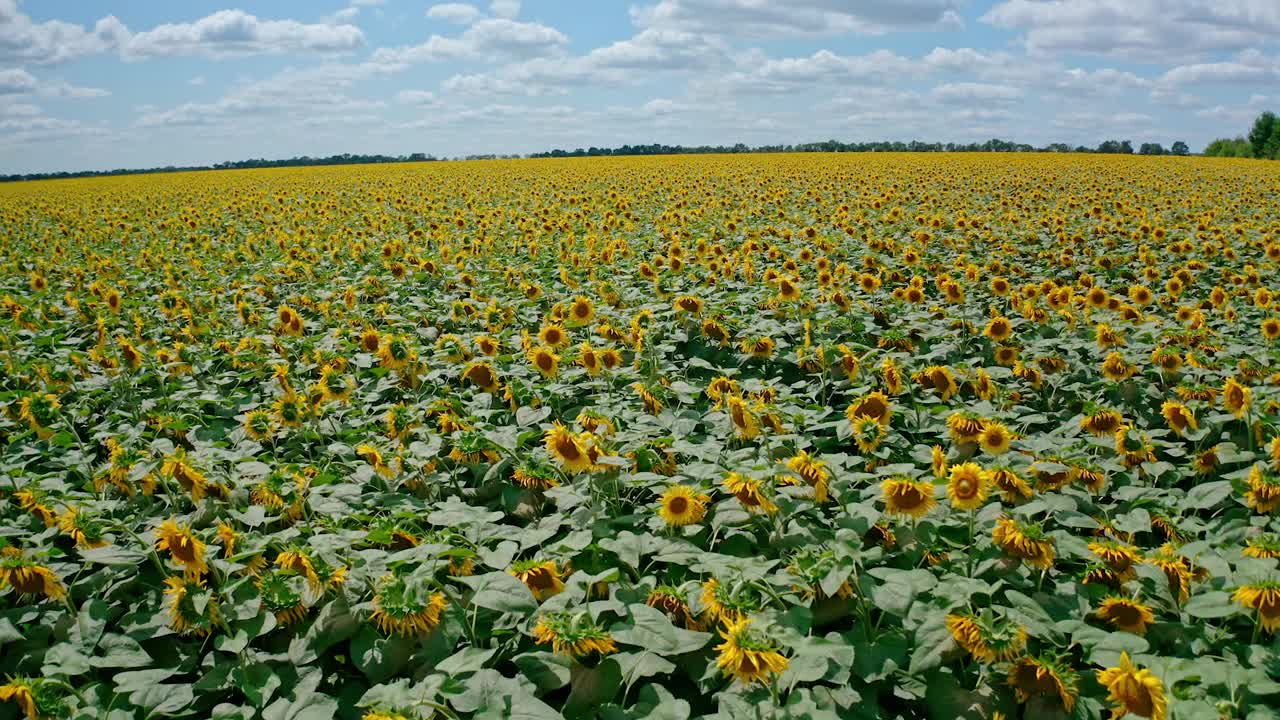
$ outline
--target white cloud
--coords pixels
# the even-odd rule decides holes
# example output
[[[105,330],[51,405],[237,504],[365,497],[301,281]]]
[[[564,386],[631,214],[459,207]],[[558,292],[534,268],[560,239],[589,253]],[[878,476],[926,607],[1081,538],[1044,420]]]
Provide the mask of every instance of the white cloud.
[[[206,78],[202,75],[198,75],[189,79],[187,84],[194,86],[203,86],[206,82]]]
[[[349,23],[359,15],[360,11],[360,7],[350,6],[339,10],[325,17],[323,20],[324,24],[338,25]]]
[[[976,105],[990,103],[1008,103],[1018,101],[1023,97],[1023,93],[1018,89],[1010,86],[968,82],[942,84],[933,88],[930,94],[935,99],[943,104],[966,105]]]
[[[477,22],[457,37],[432,36],[420,45],[395,48],[380,48],[373,53],[372,62],[388,65],[405,65],[447,60],[470,59],[529,58],[560,53],[570,39],[555,28],[539,23],[526,23],[503,19],[492,18]]]
[[[1210,85],[1219,86],[1227,84],[1253,85],[1268,84],[1280,81],[1280,59],[1266,56],[1256,51],[1246,51],[1241,53],[1233,60],[1227,61],[1189,64],[1171,68],[1159,78],[1160,85],[1167,88],[1178,88],[1196,85]]]
[[[39,95],[50,97],[56,97],[80,99],[108,97],[112,94],[108,89],[78,86],[65,82],[56,82],[40,86],[38,90]]]
[[[0,62],[27,62],[35,64],[49,64],[63,62],[116,49],[128,35],[128,29],[112,15],[98,20],[91,29],[77,24],[54,20],[37,23],[18,9],[17,0],[0,0]]]
[[[164,56],[201,55],[214,58],[267,53],[308,52],[332,53],[352,51],[364,45],[364,34],[353,25],[306,24],[293,20],[263,20],[239,10],[221,10],[191,23],[174,23],[160,25],[151,30],[133,35],[123,48],[123,55],[129,59]]]
[[[0,95],[32,92],[38,86],[35,77],[21,68],[0,70]]]
[[[1271,0],[1064,0],[1004,0],[988,11],[981,20],[1001,27],[1025,31],[1023,42],[1032,54],[1086,53],[1157,62],[1175,58],[1191,58],[1210,52],[1240,50],[1272,42],[1280,32],[1280,3]]]
[[[396,97],[397,102],[403,104],[420,105],[434,103],[436,98],[435,93],[430,91],[418,90],[403,90],[398,93]]]
[[[490,4],[490,11],[496,16],[500,18],[513,19],[519,15],[522,3],[518,0],[493,0]]]
[[[480,10],[473,5],[465,3],[449,2],[431,6],[426,13],[427,18],[462,25],[468,25],[480,18],[481,14]]]
[[[373,7],[385,5],[386,0],[351,0],[350,2],[351,6],[360,7]]]
[[[763,0],[662,0],[654,4],[631,9],[632,19],[642,27],[659,26],[729,36],[771,38],[781,34],[798,35],[878,34],[895,30],[957,29],[964,25],[957,11],[961,3],[957,0],[861,0],[855,3],[844,0],[794,0],[786,3]]]

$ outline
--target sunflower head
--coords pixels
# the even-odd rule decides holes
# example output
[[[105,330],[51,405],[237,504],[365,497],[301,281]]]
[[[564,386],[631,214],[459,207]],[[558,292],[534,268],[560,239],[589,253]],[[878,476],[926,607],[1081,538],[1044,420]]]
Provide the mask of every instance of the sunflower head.
[[[205,587],[203,580],[172,576],[165,579],[166,586],[164,593],[167,599],[170,625],[175,631],[181,634],[205,636],[217,628],[220,622],[218,595]]]
[[[440,624],[442,614],[448,605],[444,594],[433,589],[423,582],[401,575],[388,575],[379,582],[373,601],[374,607],[372,618],[383,633],[411,636],[428,634]]]
[[[967,511],[979,509],[986,501],[990,489],[989,474],[977,464],[972,462],[968,462],[953,466],[950,470],[947,491],[947,495],[955,509]]]
[[[1155,621],[1154,615],[1149,606],[1134,598],[1113,596],[1109,596],[1102,601],[1096,613],[1099,618],[1111,624],[1116,629],[1141,635],[1145,634],[1147,627]]]
[[[956,642],[980,662],[988,664],[1010,660],[1017,656],[1025,648],[1027,637],[1026,629],[1014,621],[987,612],[980,616],[965,612],[947,615],[946,625]]]
[[[751,627],[751,620],[748,616],[726,623],[720,634],[725,641],[715,649],[720,653],[716,661],[723,674],[745,684],[766,683],[775,676],[785,671],[789,663],[786,657],[781,654],[774,643]]]
[[[1127,653],[1122,652],[1118,665],[1098,672],[1097,681],[1108,690],[1108,700],[1112,703],[1114,717],[1119,717],[1127,713],[1155,720],[1163,720],[1167,717],[1168,709],[1164,684],[1149,669],[1139,668],[1132,663]]]
[[[526,584],[536,600],[540,602],[544,599],[560,593],[565,589],[561,573],[555,562],[535,559],[516,562],[509,572]]]
[[[1079,694],[1079,676],[1072,668],[1065,657],[1050,654],[1038,656],[1024,655],[1009,667],[1007,683],[1013,688],[1019,702],[1025,703],[1033,697],[1042,696],[1057,699],[1067,713],[1071,713]]]
[[[914,481],[905,477],[897,477],[883,482],[881,488],[887,514],[911,517],[917,519],[928,513],[936,504],[933,484],[925,481]]]
[[[601,656],[617,652],[617,646],[611,635],[585,613],[561,612],[545,613],[538,621],[533,630],[533,635],[539,644],[549,645],[556,654],[564,655],[578,662],[590,662],[596,660]]]
[[[668,526],[679,527],[700,522],[705,515],[707,504],[710,500],[709,496],[700,493],[695,489],[686,485],[674,485],[663,492],[659,499],[658,515]]]

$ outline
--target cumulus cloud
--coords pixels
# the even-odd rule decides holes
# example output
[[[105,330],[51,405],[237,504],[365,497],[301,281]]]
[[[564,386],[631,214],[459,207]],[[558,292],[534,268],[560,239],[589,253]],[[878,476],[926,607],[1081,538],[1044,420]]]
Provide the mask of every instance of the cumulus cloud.
[[[931,94],[933,98],[945,104],[968,105],[977,105],[989,103],[1008,103],[1020,100],[1023,96],[1022,90],[1009,86],[969,82],[940,84],[932,89]]]
[[[960,5],[959,0],[864,0],[855,3],[842,0],[797,0],[785,3],[756,0],[662,0],[658,3],[631,9],[633,21],[642,27],[662,26],[728,36],[769,38],[782,34],[798,35],[879,34],[895,30],[958,29],[964,25],[957,11]]]
[[[241,10],[221,10],[194,22],[162,24],[151,30],[133,35],[123,47],[123,56],[129,60],[163,56],[196,55],[219,57],[270,53],[309,52],[329,53],[346,52],[361,48],[364,43],[364,35],[356,26],[323,23],[307,24],[292,20],[262,20]]]
[[[128,30],[118,19],[109,15],[97,21],[92,28],[57,20],[37,23],[19,9],[16,0],[0,0],[0,62],[31,63],[40,65],[58,63],[117,49],[128,36]]]
[[[478,59],[527,58],[559,53],[569,41],[568,37],[555,28],[539,23],[527,23],[497,18],[490,18],[474,23],[458,37],[433,35],[425,42],[418,45],[393,48],[379,48],[371,57],[372,62],[388,65],[405,65],[459,59]]]
[[[37,85],[35,77],[21,68],[0,70],[0,95],[24,93],[33,91]]]
[[[403,90],[396,94],[396,101],[402,104],[417,105],[430,104],[434,102],[436,98],[435,93],[430,91],[418,90]]]
[[[1024,31],[1022,41],[1032,54],[1088,53],[1154,62],[1193,57],[1216,51],[1237,51],[1270,42],[1280,33],[1280,3],[1271,0],[1059,0],[1003,0],[982,16],[982,21],[1001,27]]]
[[[518,16],[521,8],[522,3],[518,0],[493,0],[490,4],[490,11],[496,16],[501,18],[512,19]]]
[[[468,25],[480,18],[481,14],[480,10],[473,5],[465,3],[450,2],[433,5],[426,11],[426,16],[431,19],[463,25]]]

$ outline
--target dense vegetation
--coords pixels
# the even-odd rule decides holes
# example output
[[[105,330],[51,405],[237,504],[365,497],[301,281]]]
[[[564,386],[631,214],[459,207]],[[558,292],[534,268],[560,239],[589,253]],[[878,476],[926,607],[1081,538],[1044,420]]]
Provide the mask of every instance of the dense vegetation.
[[[1275,113],[1269,111],[1261,114],[1255,121],[1247,137],[1237,137],[1233,139],[1216,139],[1207,146],[1204,154],[1208,156],[1280,160],[1280,122]]]

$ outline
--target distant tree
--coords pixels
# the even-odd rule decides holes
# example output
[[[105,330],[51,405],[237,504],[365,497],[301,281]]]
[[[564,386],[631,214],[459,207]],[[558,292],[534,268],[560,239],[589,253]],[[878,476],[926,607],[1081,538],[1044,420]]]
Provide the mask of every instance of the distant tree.
[[[1253,157],[1252,145],[1245,137],[1238,137],[1234,139],[1222,138],[1216,139],[1207,146],[1204,152],[1205,156],[1216,157],[1243,158]]]
[[[1107,154],[1115,154],[1121,152],[1121,142],[1114,140],[1107,140],[1099,144],[1096,152]]]
[[[1256,158],[1268,158],[1268,153],[1280,145],[1280,137],[1276,137],[1280,131],[1280,124],[1275,113],[1269,111],[1263,113],[1256,119],[1248,137],[1252,150],[1252,156]],[[1276,138],[1276,143],[1271,141]],[[1274,155],[1269,156],[1274,159]]]
[[[1190,150],[1188,146],[1184,141],[1178,140],[1173,143],[1170,150],[1170,154],[1177,156],[1186,156],[1190,155]]]
[[[1165,151],[1160,143],[1155,143],[1147,142],[1141,144],[1139,151],[1139,155],[1164,155]]]
[[[1134,150],[1131,141],[1127,140],[1123,140],[1120,145],[1119,152],[1123,154],[1133,154]]]

